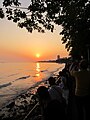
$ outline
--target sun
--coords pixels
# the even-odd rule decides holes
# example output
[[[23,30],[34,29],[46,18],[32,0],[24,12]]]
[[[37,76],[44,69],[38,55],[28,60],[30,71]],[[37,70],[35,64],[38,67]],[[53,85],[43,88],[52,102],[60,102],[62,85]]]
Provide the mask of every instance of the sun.
[[[36,57],[39,58],[40,56],[39,52],[38,54],[37,52]]]

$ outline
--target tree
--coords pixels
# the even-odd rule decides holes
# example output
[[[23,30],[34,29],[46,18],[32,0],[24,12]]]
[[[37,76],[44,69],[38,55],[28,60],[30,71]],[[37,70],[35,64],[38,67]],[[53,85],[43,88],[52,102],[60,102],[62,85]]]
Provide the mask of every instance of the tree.
[[[82,56],[86,57],[87,55],[87,47],[85,46],[89,45],[90,47],[90,41],[89,43],[90,35],[90,0],[30,0],[30,4],[26,7],[25,8],[20,5],[22,4],[18,1],[20,0],[3,0],[3,5],[6,9],[5,13],[4,11],[1,7],[0,10],[0,16],[2,19],[5,15],[6,13],[6,18],[7,16],[8,20],[12,20],[17,23],[19,27],[23,28],[24,27],[30,32],[32,32],[34,30],[38,30],[38,32],[40,32],[44,33],[45,31],[45,29],[51,30],[52,33],[54,28],[54,23],[62,26],[62,31],[59,33],[64,36],[62,38],[62,43],[66,45],[65,46],[67,50],[73,57],[78,56]]]

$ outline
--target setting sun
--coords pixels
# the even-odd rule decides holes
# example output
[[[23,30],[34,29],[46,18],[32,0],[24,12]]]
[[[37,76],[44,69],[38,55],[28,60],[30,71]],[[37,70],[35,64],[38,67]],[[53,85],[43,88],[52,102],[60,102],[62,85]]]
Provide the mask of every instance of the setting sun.
[[[38,54],[37,52],[36,57],[39,58],[40,56],[39,52]]]

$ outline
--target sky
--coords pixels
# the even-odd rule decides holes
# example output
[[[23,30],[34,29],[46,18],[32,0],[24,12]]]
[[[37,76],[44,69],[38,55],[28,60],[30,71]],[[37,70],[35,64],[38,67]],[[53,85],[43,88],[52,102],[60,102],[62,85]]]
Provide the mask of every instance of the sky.
[[[48,30],[44,33],[39,33],[36,31],[32,31],[34,32],[30,33],[25,29],[24,28],[22,29],[17,26],[17,24],[12,22],[5,19],[0,19],[0,62],[12,62],[29,61],[46,60],[56,59],[57,55],[60,55],[60,57],[68,57],[68,53],[65,48],[65,46],[61,41],[62,36],[59,35],[60,32],[62,28],[60,27],[62,26],[56,26],[54,32],[52,33],[49,31]],[[25,2],[24,0],[23,6],[27,4]]]

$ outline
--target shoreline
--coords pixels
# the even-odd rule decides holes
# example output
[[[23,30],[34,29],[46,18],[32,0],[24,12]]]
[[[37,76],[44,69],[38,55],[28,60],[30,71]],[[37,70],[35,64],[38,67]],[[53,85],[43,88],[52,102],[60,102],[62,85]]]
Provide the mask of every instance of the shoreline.
[[[36,92],[37,88],[41,85],[43,85],[47,86],[47,85],[46,81],[48,80],[43,80],[45,81],[41,81],[39,82],[35,85],[31,87],[19,95],[14,99],[7,104],[3,107],[0,109],[0,120],[4,120],[8,119],[11,120],[9,119],[13,120],[11,119],[15,120],[18,119],[16,120],[20,120],[20,117],[21,115],[23,120],[25,116],[30,110],[31,110],[38,101],[36,96]]]
[[[16,120],[23,120],[24,118],[27,114],[35,105],[38,101],[36,95],[36,91],[39,86],[42,85],[48,86],[47,82],[45,81],[47,81],[49,77],[54,76],[52,77],[57,77],[58,72],[63,69],[63,67],[61,68],[61,67],[59,68],[50,75],[52,76],[50,76],[46,79],[42,79],[44,80],[40,81],[33,85],[29,88],[28,89],[23,91],[18,95],[16,96],[11,100],[3,106],[2,107],[1,109],[0,107],[0,120],[8,120],[6,119],[13,120],[11,119]]]
[[[60,67],[58,68],[49,75],[48,77],[44,78],[40,81],[39,81],[28,88],[27,89],[23,89],[19,94],[17,94],[10,99],[9,99],[0,106],[0,111],[2,109],[12,102],[16,99],[18,99],[16,98],[22,94],[26,93],[27,91],[32,89],[39,85],[41,83],[45,81],[50,77],[52,76],[55,77],[57,76],[59,70],[60,72],[60,70],[64,68],[62,67]]]

